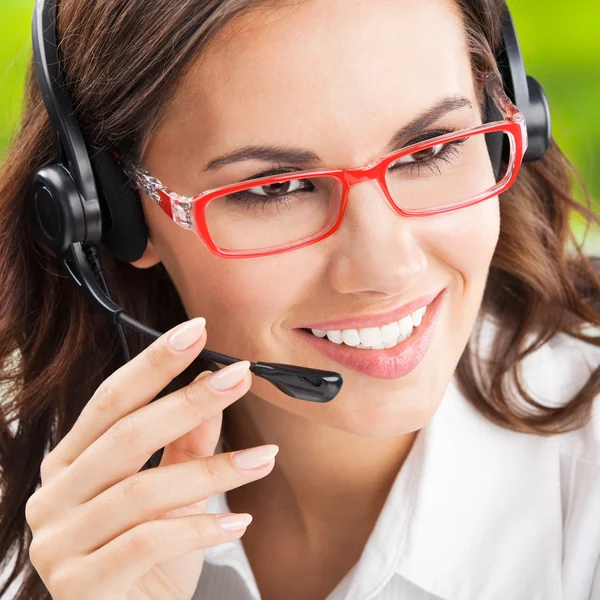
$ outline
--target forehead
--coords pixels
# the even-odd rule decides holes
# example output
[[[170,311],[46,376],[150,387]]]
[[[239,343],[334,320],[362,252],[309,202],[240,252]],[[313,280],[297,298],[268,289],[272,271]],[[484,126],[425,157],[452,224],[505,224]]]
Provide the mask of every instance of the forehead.
[[[330,157],[339,166],[352,166],[378,153],[393,131],[442,98],[455,94],[473,96],[469,58],[459,11],[453,0],[307,0],[299,3],[255,7],[226,26],[188,72],[178,89],[175,102],[166,110],[161,130],[165,136],[177,135],[179,147],[185,146],[207,161],[215,151],[224,151],[249,144],[290,144],[313,149],[326,160]]]

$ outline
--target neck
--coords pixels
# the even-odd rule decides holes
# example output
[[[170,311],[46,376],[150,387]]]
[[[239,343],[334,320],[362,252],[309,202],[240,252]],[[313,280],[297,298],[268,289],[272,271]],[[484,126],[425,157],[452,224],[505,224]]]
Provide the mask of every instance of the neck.
[[[308,543],[324,539],[324,529],[331,535],[348,530],[349,525],[360,524],[370,532],[377,519],[393,483],[412,446],[418,431],[391,437],[379,438],[365,437],[339,430],[291,413],[249,393],[224,411],[224,429],[225,451],[232,451],[269,443],[277,444],[280,448],[273,471],[265,477],[227,493],[230,507],[243,512],[249,512],[259,520],[263,514],[270,522],[285,523],[286,531],[294,531],[307,538]]]

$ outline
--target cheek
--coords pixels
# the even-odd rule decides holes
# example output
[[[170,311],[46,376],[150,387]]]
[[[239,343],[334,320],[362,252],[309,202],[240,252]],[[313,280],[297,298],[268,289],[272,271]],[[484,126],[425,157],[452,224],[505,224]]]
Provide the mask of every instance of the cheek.
[[[442,354],[448,352],[447,343],[454,348],[449,352],[457,361],[470,336],[479,313],[488,277],[490,265],[498,240],[500,228],[499,198],[495,197],[468,208],[443,215],[434,230],[428,228],[428,233],[433,235],[430,250],[434,254],[442,269],[451,277],[452,285],[451,294],[446,307],[444,336],[446,341],[438,348]]]
[[[487,278],[489,267],[499,238],[500,224],[499,198],[495,197],[468,208],[442,215],[427,228],[430,252],[441,262],[442,267],[453,270],[456,276],[461,278],[465,293],[473,287],[482,292]]]
[[[314,280],[322,270],[324,258],[322,253],[309,250],[247,260],[223,259],[212,255],[197,236],[174,225],[159,209],[148,201],[146,205],[146,215],[153,243],[176,289],[189,316],[203,316],[207,319],[208,349],[244,358],[244,354],[269,358],[269,349],[278,354],[277,343],[281,344],[281,328],[286,326],[284,319],[293,312],[295,305],[302,306],[314,300]]]
[[[203,253],[201,258],[190,262],[185,272],[179,271],[180,283],[177,287],[188,313],[207,317],[208,345],[210,349],[242,358],[246,356],[264,360],[276,355],[283,320],[292,312],[295,305],[304,305],[308,288],[312,287],[309,280],[316,272],[317,267],[308,263],[303,253],[290,253],[280,258],[271,257],[243,260],[225,260]]]

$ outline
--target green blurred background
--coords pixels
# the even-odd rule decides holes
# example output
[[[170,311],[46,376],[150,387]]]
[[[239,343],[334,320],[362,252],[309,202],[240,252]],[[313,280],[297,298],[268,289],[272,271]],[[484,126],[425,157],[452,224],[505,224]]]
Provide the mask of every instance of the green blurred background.
[[[558,142],[581,173],[596,203],[600,196],[600,0],[508,0],[515,21],[528,72],[540,80],[547,93],[553,117],[553,132]],[[30,54],[30,22],[33,0],[0,0],[0,132],[0,162],[18,120],[25,67]],[[600,254],[600,235],[595,227],[586,240],[587,250]],[[581,240],[582,234],[581,224],[574,221],[573,226]]]

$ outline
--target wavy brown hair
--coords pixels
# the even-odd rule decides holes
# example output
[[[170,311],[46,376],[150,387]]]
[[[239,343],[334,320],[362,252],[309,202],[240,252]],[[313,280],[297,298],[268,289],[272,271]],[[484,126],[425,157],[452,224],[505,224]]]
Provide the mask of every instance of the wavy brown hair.
[[[33,171],[57,159],[55,140],[31,66],[28,71],[21,124],[11,143],[0,173],[0,353],[3,400],[0,409],[0,467],[2,471],[0,510],[0,572],[7,572],[0,598],[15,580],[18,600],[51,599],[28,557],[31,534],[25,519],[25,504],[40,483],[40,465],[44,455],[66,435],[101,382],[123,364],[117,330],[90,309],[69,279],[59,271],[54,255],[45,247],[34,228],[27,193]],[[578,393],[561,408],[544,408],[528,397],[519,382],[518,365],[521,360],[559,331],[598,346],[600,339],[583,333],[584,322],[599,326],[600,281],[590,258],[586,257],[569,227],[570,217],[577,212],[589,225],[598,225],[600,220],[588,205],[576,202],[571,191],[577,175],[554,141],[542,160],[524,165],[514,186],[501,198],[501,234],[491,266],[482,308],[503,323],[492,353],[498,360],[479,365],[470,341],[457,367],[457,379],[464,393],[485,416],[499,425],[518,431],[548,435],[581,427],[589,418],[593,400],[600,391],[598,368]],[[266,6],[264,0],[62,0],[58,24],[67,83],[84,136],[94,147],[118,150],[135,159],[140,157],[177,85],[199,53],[206,49],[220,29],[241,13]],[[162,263],[143,271],[117,260],[100,248],[108,284],[114,299],[139,320],[162,332],[187,319],[182,303]],[[503,0],[456,0],[466,28],[473,69],[495,68],[494,56],[499,40]],[[208,365],[198,360],[161,392],[160,397],[186,384]],[[514,398],[506,391],[514,380],[526,403],[541,410],[534,416],[518,413]],[[133,356],[148,344],[139,333],[126,332]]]

